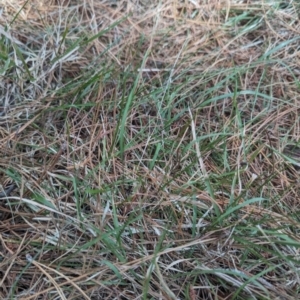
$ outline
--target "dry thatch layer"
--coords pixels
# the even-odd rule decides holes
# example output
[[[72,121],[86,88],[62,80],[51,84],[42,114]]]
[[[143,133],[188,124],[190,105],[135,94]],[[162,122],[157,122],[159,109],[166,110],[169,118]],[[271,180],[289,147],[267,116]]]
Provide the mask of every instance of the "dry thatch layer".
[[[300,5],[295,1],[175,1],[170,0],[154,1],[137,0],[119,1],[36,1],[2,0],[0,10],[0,179],[3,186],[0,210],[0,299],[267,299],[296,299],[299,292],[299,185],[297,169],[298,147],[287,146],[299,142],[299,75]],[[5,193],[12,184],[16,187],[11,193]]]

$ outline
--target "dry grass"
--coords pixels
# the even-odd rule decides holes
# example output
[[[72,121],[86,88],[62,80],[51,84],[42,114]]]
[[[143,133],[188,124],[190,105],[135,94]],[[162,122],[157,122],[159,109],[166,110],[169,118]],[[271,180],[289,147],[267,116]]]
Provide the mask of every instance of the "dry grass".
[[[2,194],[0,210],[0,299],[294,299],[298,298],[300,281],[299,246],[299,181],[296,166],[298,149],[290,146],[300,140],[299,54],[300,26],[299,15],[300,7],[297,1],[146,1],[142,0],[114,1],[41,1],[2,0],[0,20],[0,178],[2,186],[16,185],[16,189],[8,195]]]

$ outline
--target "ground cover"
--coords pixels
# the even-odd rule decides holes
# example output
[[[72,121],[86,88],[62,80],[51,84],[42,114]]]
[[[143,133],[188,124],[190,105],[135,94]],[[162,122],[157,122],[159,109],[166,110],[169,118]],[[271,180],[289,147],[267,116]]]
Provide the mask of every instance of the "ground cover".
[[[299,292],[299,172],[300,158],[299,85],[300,6],[297,1],[153,1],[132,0],[124,1],[41,1],[1,0],[0,7],[0,182],[3,187],[0,202],[0,299],[297,299]]]

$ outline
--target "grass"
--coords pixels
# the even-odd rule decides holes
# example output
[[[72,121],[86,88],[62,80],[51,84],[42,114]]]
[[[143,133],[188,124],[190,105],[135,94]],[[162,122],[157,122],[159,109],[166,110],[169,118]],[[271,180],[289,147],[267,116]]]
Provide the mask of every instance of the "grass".
[[[18,188],[1,199],[0,214],[0,299],[297,299],[299,294],[299,182],[298,177],[299,143],[299,5],[295,2],[268,1],[220,2],[204,1],[201,5],[196,1],[34,1],[2,1],[0,36],[0,179],[4,192],[9,184],[15,184]]]

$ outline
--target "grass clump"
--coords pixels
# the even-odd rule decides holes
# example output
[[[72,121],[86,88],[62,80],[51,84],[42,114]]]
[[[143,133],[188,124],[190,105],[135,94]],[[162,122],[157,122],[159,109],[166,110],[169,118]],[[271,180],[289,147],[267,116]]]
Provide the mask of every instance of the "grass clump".
[[[0,299],[234,299],[297,299],[299,291],[299,220],[298,216],[299,102],[298,34],[300,30],[296,4],[277,1],[255,1],[248,4],[229,1],[220,4],[170,1],[83,1],[4,1],[0,29],[0,142],[0,178],[4,192],[1,198]],[[13,191],[6,189],[11,184],[17,186]]]

